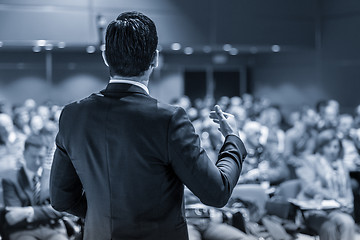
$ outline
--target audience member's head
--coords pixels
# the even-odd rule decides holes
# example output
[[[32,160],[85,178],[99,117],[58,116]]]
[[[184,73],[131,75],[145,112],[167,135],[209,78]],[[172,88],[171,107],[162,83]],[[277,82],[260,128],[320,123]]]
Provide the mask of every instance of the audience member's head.
[[[238,96],[234,96],[230,98],[230,105],[233,106],[241,106],[242,104],[242,99]]]
[[[223,111],[226,111],[230,103],[230,98],[226,96],[221,96],[217,102],[217,105],[219,105]]]
[[[319,100],[316,104],[316,110],[318,114],[322,117],[323,116],[325,107],[328,105],[328,101],[326,100]]]
[[[327,160],[333,161],[337,160],[343,157],[343,148],[340,140],[337,135],[335,130],[331,129],[326,129],[328,130],[324,130],[318,134],[316,141],[316,148],[315,152],[320,154],[324,156]]]
[[[273,106],[271,106],[269,107],[264,109],[260,114],[260,115],[259,119],[261,124],[266,126],[269,127],[279,127],[282,120],[282,116],[280,111],[277,107]]]
[[[8,137],[12,132],[13,134],[14,127],[12,119],[9,115],[4,113],[0,113],[0,126],[3,126],[8,134]]]
[[[42,117],[43,120],[46,121],[50,119],[50,113],[51,115],[49,107],[44,105],[39,105],[37,109],[37,114],[41,117]]]
[[[338,122],[338,110],[336,106],[334,105],[327,105],[324,109],[324,113],[323,118],[325,125],[325,127],[330,128],[334,128],[337,126]]]
[[[309,107],[303,107],[300,114],[301,114],[300,118],[301,122],[305,124],[305,126],[312,128],[315,127],[319,120],[319,116],[315,110]]]
[[[105,41],[106,42],[105,57],[110,69],[110,75],[113,76],[117,75],[125,77],[140,76],[153,64],[157,53],[156,52],[158,41],[156,26],[152,20],[146,16],[138,12],[126,12],[119,15],[116,20],[112,21],[107,27]]]
[[[355,112],[355,116],[360,116],[360,105],[358,105],[357,107],[356,105]]]
[[[349,135],[354,123],[354,121],[353,117],[349,114],[341,114],[339,118],[339,122],[337,128],[337,129],[342,136],[344,137]]]
[[[246,109],[243,107],[239,105],[238,106],[234,105],[235,106],[231,106],[228,110],[229,113],[233,114],[236,120],[238,128],[241,129],[242,129],[244,125],[248,118]]]
[[[23,107],[18,107],[14,109],[13,114],[13,120],[14,126],[15,126],[19,129],[23,129],[24,127],[25,126],[29,124],[30,118],[28,111]]]
[[[46,157],[47,151],[46,145],[44,142],[44,138],[40,135],[31,135],[26,139],[25,143],[24,154],[24,158],[26,166],[26,168],[33,172],[37,172],[38,170],[43,164]]]
[[[250,144],[252,147],[256,147],[260,145],[261,129],[261,124],[255,121],[250,121],[246,122],[243,128],[243,132],[244,132],[246,138],[245,141],[249,147]]]
[[[42,117],[38,115],[35,115],[31,117],[30,124],[31,131],[35,134],[38,134],[40,131],[44,126],[44,121]]]

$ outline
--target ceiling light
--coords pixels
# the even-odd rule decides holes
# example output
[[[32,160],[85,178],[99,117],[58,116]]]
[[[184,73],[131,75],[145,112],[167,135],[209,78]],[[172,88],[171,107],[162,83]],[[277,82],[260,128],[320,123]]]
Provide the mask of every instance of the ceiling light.
[[[32,50],[34,51],[32,52],[36,52],[36,53],[41,51],[41,47],[39,46],[33,46]]]
[[[239,51],[238,50],[237,48],[232,48],[229,50],[229,54],[232,55],[237,55]]]
[[[271,48],[272,51],[275,52],[279,52],[280,50],[280,46],[278,45],[273,45]]]
[[[95,47],[90,45],[90,47],[89,45],[86,49],[87,53],[91,54],[95,52],[96,48]]]
[[[37,43],[37,45],[42,47],[46,45],[46,40],[38,40]]]
[[[194,51],[195,50],[191,47],[188,47],[184,48],[184,53],[187,55],[191,55]]]
[[[174,43],[171,45],[171,49],[175,51],[177,51],[181,49],[181,44],[179,43]]]
[[[58,44],[58,48],[62,48],[61,49],[65,48],[66,44],[65,42],[59,42]]]
[[[226,51],[230,51],[232,48],[231,44],[226,44],[224,45],[223,46],[223,50]]]
[[[103,52],[104,52],[106,47],[105,48],[105,44],[103,44],[100,46],[100,50]]]
[[[53,45],[51,44],[46,44],[45,46],[45,50],[49,50],[48,51],[53,49]]]

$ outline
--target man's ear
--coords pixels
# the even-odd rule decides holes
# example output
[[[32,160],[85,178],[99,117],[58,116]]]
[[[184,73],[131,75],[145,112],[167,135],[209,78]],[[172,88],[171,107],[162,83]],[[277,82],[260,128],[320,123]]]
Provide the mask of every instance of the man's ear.
[[[104,62],[107,67],[109,67],[109,65],[106,58],[105,51],[102,51],[102,57]]]
[[[157,49],[153,60],[150,65],[151,66],[154,68],[158,67],[159,61],[159,52]]]

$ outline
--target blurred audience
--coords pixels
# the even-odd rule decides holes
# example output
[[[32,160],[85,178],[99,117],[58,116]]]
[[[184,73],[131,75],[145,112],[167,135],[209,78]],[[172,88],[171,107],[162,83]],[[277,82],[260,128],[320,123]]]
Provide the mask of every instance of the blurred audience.
[[[253,240],[258,239],[253,236],[245,233],[238,229],[228,224],[223,222],[223,210],[206,206],[189,190],[185,189],[184,193],[185,203],[185,209],[188,227],[189,240],[216,240],[220,239],[225,240],[231,240],[235,239],[240,240]]]
[[[332,211],[312,210],[305,212],[305,221],[309,227],[319,234],[321,240],[332,239],[345,239],[350,240],[354,239],[355,229],[354,219],[351,216],[353,209],[353,196],[348,171],[343,161],[343,150],[341,142],[337,136],[335,130],[331,129],[327,129],[319,133],[316,142],[316,147],[315,154],[307,157],[301,167],[297,169],[297,174],[302,182],[302,189],[298,196],[298,199],[308,201],[336,200],[340,204],[340,208]]]
[[[360,194],[359,179],[353,178],[349,180],[349,172],[360,172],[360,103],[354,110],[353,114],[341,114],[340,104],[334,99],[319,101],[314,107],[304,106],[285,115],[280,107],[273,104],[269,99],[256,97],[246,93],[241,96],[228,97],[224,96],[216,100],[212,98],[197,99],[192,103],[189,97],[183,96],[171,102],[182,107],[187,111],[189,118],[200,137],[202,146],[207,152],[212,161],[217,162],[217,153],[223,140],[215,124],[209,119],[209,114],[216,103],[220,105],[224,111],[235,116],[236,123],[239,129],[239,133],[248,151],[248,155],[244,162],[239,184],[260,184],[265,183],[274,187],[283,182],[292,179],[299,179],[303,182],[302,197],[308,200],[333,199],[341,203],[340,211],[333,211],[329,214],[309,215],[307,221],[315,221],[314,230],[324,239],[331,239],[328,234],[334,234],[340,239],[353,239],[354,221],[348,217],[358,210],[357,222],[360,222],[360,209],[359,204]],[[46,159],[42,167],[45,180],[49,174],[54,148],[54,139],[58,130],[57,125],[61,113],[62,107],[51,103],[38,104],[32,99],[27,99],[24,103],[12,107],[5,101],[0,101],[0,179],[8,179],[27,165],[23,157],[24,148],[26,139],[34,134],[43,136],[46,142]],[[210,220],[205,223],[198,224],[196,220],[189,222],[189,231],[192,235],[191,239],[214,239],[210,233],[217,228],[224,229],[230,233],[239,234],[241,240],[250,237],[234,227],[229,228],[225,223],[219,224]],[[3,199],[0,200],[0,208],[3,204]],[[46,190],[48,183],[43,183]],[[283,119],[288,120],[285,126]],[[322,223],[319,219],[325,219]],[[319,222],[324,224],[320,227]],[[226,239],[224,234],[222,239]],[[329,140],[330,135],[333,139]]]
[[[278,148],[278,141],[269,138],[265,146],[260,143],[262,125],[259,123],[254,121],[250,121],[245,124],[243,130],[246,137],[243,140],[248,153],[246,160],[243,165],[243,169],[238,183],[262,183],[266,182],[270,185],[277,185],[288,178],[289,172],[282,155]]]
[[[50,200],[47,182],[50,180],[43,175],[43,166],[47,151],[47,145],[44,138],[40,135],[30,135],[25,142],[24,155],[24,164],[12,177],[2,179],[3,194],[6,211],[5,217],[6,221],[6,230],[10,240],[23,239],[35,239],[46,240],[50,239],[57,240],[68,239],[66,228],[64,224],[61,220],[63,214],[53,209],[50,204]]]
[[[317,134],[316,125],[319,121],[319,117],[315,110],[309,107],[305,107],[301,110],[300,117],[300,121],[295,122],[293,127],[287,130],[285,138],[284,155],[285,160],[289,168],[290,174],[291,179],[297,178],[296,173],[296,169],[302,165],[306,156],[313,153],[315,149],[315,141]]]

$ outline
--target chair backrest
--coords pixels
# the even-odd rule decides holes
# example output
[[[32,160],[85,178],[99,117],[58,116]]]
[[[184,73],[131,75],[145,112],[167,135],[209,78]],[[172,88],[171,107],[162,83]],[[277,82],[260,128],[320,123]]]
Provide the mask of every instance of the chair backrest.
[[[296,197],[301,190],[301,183],[300,179],[293,179],[284,182],[280,184],[275,193],[274,196],[280,196],[287,200],[287,199],[292,198],[296,198]]]
[[[269,198],[268,194],[266,194],[265,190],[258,184],[240,184],[242,185],[237,185],[234,189],[231,198],[237,199],[236,198],[248,201],[254,202],[257,206],[258,207],[261,214],[265,214],[266,210],[265,209],[265,205],[267,201]]]

